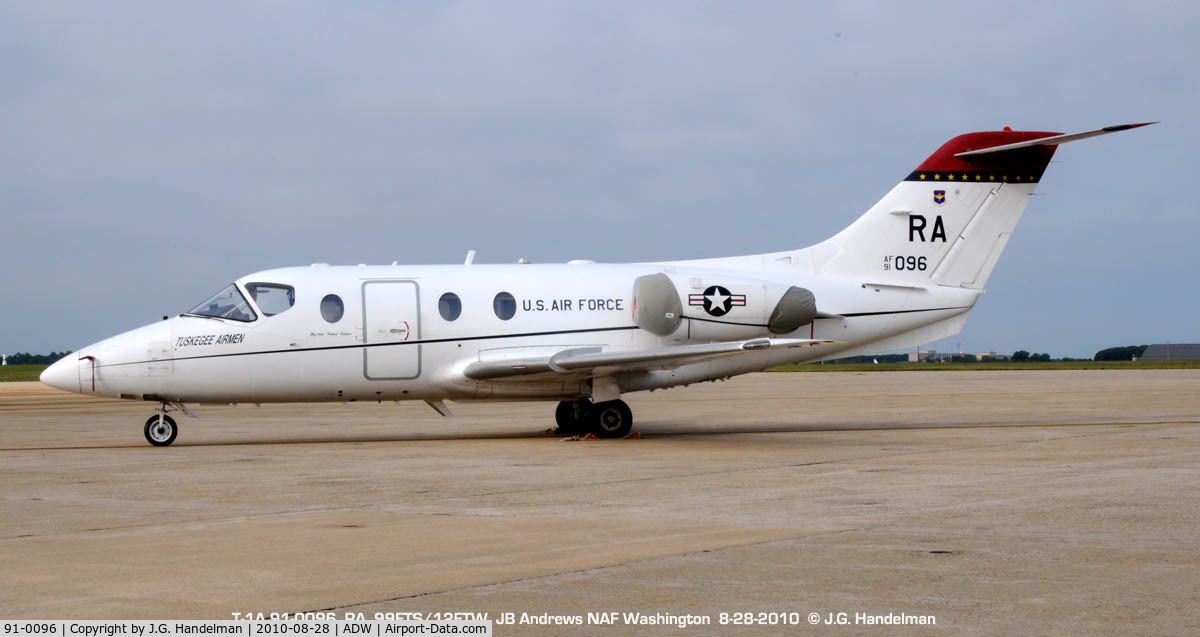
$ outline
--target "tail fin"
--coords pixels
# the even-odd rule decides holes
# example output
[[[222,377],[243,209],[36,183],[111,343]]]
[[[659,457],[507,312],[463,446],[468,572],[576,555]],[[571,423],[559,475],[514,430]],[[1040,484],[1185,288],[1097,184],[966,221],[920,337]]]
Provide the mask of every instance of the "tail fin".
[[[830,239],[811,248],[815,269],[822,273],[866,276],[911,284],[930,282],[948,286],[982,289],[1059,144],[1145,125],[1131,124],[1066,135],[1056,133],[1009,130],[963,134],[948,141],[921,164],[858,220]]]

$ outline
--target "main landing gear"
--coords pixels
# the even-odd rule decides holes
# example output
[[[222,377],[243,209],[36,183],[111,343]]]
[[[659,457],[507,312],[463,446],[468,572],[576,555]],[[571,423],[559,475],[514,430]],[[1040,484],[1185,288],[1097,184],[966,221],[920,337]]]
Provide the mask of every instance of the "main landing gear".
[[[144,432],[147,441],[154,446],[168,446],[174,442],[178,434],[179,429],[174,419],[166,414],[170,411],[181,411],[190,417],[197,418],[183,403],[169,403],[163,402],[158,406],[156,415],[150,417],[145,423]]]
[[[586,400],[564,401],[559,403],[555,414],[559,434],[576,435],[591,433],[600,438],[623,438],[629,435],[632,429],[633,419],[631,410],[623,400],[617,400],[595,403]]]

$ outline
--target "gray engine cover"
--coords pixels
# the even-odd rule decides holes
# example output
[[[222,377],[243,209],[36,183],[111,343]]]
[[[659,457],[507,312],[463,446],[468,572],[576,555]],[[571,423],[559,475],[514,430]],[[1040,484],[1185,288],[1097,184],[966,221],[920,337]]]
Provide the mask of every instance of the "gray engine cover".
[[[682,306],[679,295],[671,279],[663,272],[637,278],[633,284],[634,314],[634,323],[647,331],[659,336],[667,336],[674,333],[682,321]]]

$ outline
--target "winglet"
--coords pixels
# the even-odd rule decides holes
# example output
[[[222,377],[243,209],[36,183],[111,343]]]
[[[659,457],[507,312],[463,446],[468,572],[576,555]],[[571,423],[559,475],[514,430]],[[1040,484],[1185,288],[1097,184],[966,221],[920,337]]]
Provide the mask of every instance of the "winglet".
[[[1009,151],[1036,146],[1056,145],[1069,142],[1159,123],[1159,121],[1109,126],[1089,131],[1069,134],[1052,135],[1036,139],[1007,144],[979,149],[974,149],[953,154],[956,157],[961,158]]]

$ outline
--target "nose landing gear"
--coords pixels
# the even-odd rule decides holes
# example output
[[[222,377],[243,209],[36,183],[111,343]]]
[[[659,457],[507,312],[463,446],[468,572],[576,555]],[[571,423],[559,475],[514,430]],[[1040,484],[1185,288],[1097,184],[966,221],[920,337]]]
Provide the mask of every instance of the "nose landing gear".
[[[144,431],[146,439],[154,446],[168,446],[176,439],[178,432],[178,427],[174,419],[160,412],[159,414],[152,416],[146,421]]]
[[[556,410],[557,433],[565,435],[578,435],[589,432],[600,438],[623,438],[629,435],[632,429],[633,421],[632,412],[623,400],[614,400],[596,403],[584,400],[560,402]]]
[[[179,429],[174,419],[167,415],[167,412],[178,410],[193,418],[198,418],[191,410],[181,403],[172,403],[164,402],[159,404],[156,415],[150,417],[145,423],[144,434],[148,442],[154,446],[167,446],[172,444],[178,435]]]

